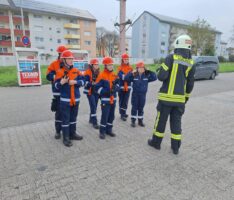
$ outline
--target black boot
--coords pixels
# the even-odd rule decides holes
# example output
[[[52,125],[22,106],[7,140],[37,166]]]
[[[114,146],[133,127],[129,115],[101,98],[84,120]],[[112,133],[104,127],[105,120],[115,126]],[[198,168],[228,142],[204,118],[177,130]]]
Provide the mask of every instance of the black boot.
[[[105,133],[100,133],[99,136],[100,139],[105,139]]]
[[[138,125],[142,127],[145,127],[145,124],[143,123],[143,119],[138,119]]]
[[[177,155],[178,153],[179,155],[179,149],[181,145],[181,141],[176,140],[172,139],[171,140],[171,148],[173,152],[173,154]]]
[[[61,137],[61,133],[60,132],[56,132],[55,137],[54,135],[55,139],[60,139]]]
[[[121,119],[122,121],[126,121],[128,119],[124,116],[126,115],[121,115]]]
[[[92,119],[90,117],[89,122],[91,125],[92,123]]]
[[[128,118],[128,114],[124,114],[124,117],[127,118]]]
[[[93,125],[94,130],[95,129],[99,129],[100,126],[96,123],[94,124]]]
[[[131,120],[131,125],[132,127],[136,127],[135,120]]]
[[[108,132],[105,134],[111,137],[115,137],[117,135],[111,131],[112,132]]]
[[[153,135],[152,139],[149,139],[148,141],[148,145],[155,148],[155,149],[160,150],[161,148],[161,146],[159,142],[157,142],[156,136]]]
[[[69,147],[71,147],[73,145],[69,138],[64,138],[63,142],[64,146]]]
[[[178,153],[179,155],[179,149],[173,149],[172,147],[173,154],[177,155]]]
[[[83,138],[83,136],[81,136],[76,133],[70,136],[71,141],[72,140],[82,140]]]

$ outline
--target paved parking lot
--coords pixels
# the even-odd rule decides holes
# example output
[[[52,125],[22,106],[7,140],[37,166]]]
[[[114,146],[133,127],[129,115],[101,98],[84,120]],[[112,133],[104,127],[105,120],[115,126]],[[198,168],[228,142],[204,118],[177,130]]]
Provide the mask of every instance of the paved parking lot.
[[[78,130],[84,137],[84,141],[74,142],[73,148],[65,148],[60,141],[54,140],[53,115],[49,111],[50,95],[49,86],[22,88],[0,88],[0,98],[1,102],[0,111],[0,200],[29,199],[62,199],[68,200],[93,199],[107,200],[114,199],[191,200],[234,200],[234,85],[234,73],[220,74],[215,81],[196,81],[194,92],[186,107],[183,123],[183,139],[180,153],[177,157],[170,152],[170,132],[168,128],[160,151],[151,148],[146,145],[147,139],[151,137],[156,111],[156,94],[160,86],[160,82],[156,82],[150,85],[145,112],[145,121],[147,126],[144,128],[138,127],[134,129],[130,127],[130,122],[121,122],[117,113],[114,128],[117,138],[108,138],[102,142],[98,137],[98,131],[91,128],[88,122],[88,108],[86,97],[82,97],[78,120]]]

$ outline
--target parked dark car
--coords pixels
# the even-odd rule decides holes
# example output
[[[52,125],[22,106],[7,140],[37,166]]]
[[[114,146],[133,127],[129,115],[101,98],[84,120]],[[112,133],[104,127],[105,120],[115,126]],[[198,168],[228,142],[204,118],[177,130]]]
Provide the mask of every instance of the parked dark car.
[[[217,57],[215,56],[194,56],[193,58],[196,69],[195,75],[195,79],[211,79],[213,80],[218,75],[219,67],[219,61]]]

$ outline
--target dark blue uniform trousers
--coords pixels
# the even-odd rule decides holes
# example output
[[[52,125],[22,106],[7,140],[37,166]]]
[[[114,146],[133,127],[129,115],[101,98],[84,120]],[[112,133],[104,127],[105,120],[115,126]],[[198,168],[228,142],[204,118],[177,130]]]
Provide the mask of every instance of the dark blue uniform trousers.
[[[126,91],[120,91],[118,92],[119,98],[119,114],[122,116],[126,115],[126,113],[128,105],[129,98],[130,94],[130,90]]]
[[[62,102],[61,100],[60,105],[62,120],[62,127],[63,137],[65,138],[69,138],[76,133],[76,128],[77,118],[78,112],[79,102],[76,102],[76,105],[72,106],[71,106],[66,102]]]
[[[101,107],[102,111],[100,127],[99,132],[100,130],[100,134],[111,133],[112,133],[113,123],[115,116],[115,105],[116,107],[115,103],[113,104],[102,104]]]
[[[61,120],[60,103],[60,96],[54,96],[55,99],[56,97],[56,105],[55,120],[55,127],[56,133],[60,133],[62,128],[61,125],[62,121]]]
[[[136,121],[137,117],[138,119],[139,120],[143,120],[144,108],[146,100],[146,93],[134,93],[133,91],[131,101],[132,105],[131,116],[132,121]]]
[[[96,113],[97,107],[99,96],[98,94],[90,94],[92,95],[87,95],[87,96],[89,102],[90,110],[90,115],[89,122],[95,125],[97,124],[97,115]]]
[[[182,131],[181,126],[181,122],[182,116],[184,113],[185,107],[184,105],[180,106],[170,106],[166,105],[159,101],[158,105],[157,106],[157,111],[158,113],[155,122],[154,128],[153,139],[156,143],[160,145],[164,136],[164,134],[169,114],[170,115],[170,119],[171,139],[171,148],[175,149],[179,149],[179,148],[181,144],[181,133]]]

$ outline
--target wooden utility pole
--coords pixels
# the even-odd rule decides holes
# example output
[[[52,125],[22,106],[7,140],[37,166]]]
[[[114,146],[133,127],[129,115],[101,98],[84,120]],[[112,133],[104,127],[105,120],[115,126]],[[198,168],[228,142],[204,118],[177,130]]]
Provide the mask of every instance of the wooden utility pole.
[[[125,30],[126,23],[125,25],[126,17],[126,0],[120,0],[120,24],[119,31],[120,37],[119,48],[119,52],[121,56],[125,51],[126,41],[126,28]]]

